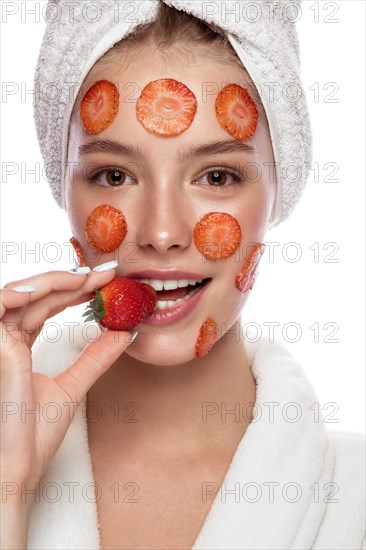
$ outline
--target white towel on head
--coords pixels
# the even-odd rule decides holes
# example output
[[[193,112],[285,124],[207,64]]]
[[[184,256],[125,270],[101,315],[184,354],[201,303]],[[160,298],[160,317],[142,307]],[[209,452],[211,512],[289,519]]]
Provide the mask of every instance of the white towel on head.
[[[116,43],[134,31],[140,25],[155,21],[159,1],[179,10],[183,10],[208,23],[213,23],[224,31],[257,88],[267,115],[273,148],[277,180],[277,190],[273,226],[287,218],[297,204],[308,178],[312,157],[312,136],[306,98],[299,74],[300,60],[296,22],[301,15],[301,0],[290,1],[284,0],[214,0],[210,1],[188,0],[141,0],[137,3],[126,0],[100,0],[92,3],[82,0],[71,4],[65,0],[48,0],[48,19],[35,74],[35,86],[41,91],[34,104],[36,129],[51,189],[58,204],[65,208],[63,188],[70,118],[76,96],[86,76],[96,61]],[[50,85],[58,89],[57,100],[53,99],[47,92]],[[133,5],[138,9],[131,13]]]

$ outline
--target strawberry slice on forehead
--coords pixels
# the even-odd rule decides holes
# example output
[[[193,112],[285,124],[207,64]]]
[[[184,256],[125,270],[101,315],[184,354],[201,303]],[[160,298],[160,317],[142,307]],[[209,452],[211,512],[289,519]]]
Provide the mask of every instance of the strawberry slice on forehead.
[[[191,90],[182,83],[174,79],[166,78],[168,79],[160,79],[149,83],[143,90],[140,97],[137,102],[136,109],[137,118],[144,128],[150,132],[161,137],[168,137],[177,136],[189,128],[193,121],[197,111],[197,101],[195,96]]]
[[[258,110],[248,91],[244,88],[236,84],[229,84],[220,91],[217,97],[215,105],[216,116],[218,121],[222,128],[226,130],[229,134],[239,141],[247,141],[255,132],[257,127],[258,117]]]
[[[100,80],[90,87],[84,96],[80,106],[80,116],[83,122],[84,128],[89,134],[97,134],[108,128],[117,116],[119,107],[119,93],[115,84],[107,80]]]

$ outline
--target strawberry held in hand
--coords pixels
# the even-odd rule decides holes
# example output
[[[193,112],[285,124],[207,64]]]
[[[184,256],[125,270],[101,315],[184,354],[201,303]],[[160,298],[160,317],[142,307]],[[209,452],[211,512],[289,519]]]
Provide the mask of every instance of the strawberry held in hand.
[[[95,291],[95,298],[89,305],[87,310],[84,314],[86,321],[90,321],[94,320],[100,323],[103,327],[117,331],[129,331],[139,324],[146,316],[154,310],[157,301],[157,297],[155,289],[146,283],[141,283],[127,278],[117,277],[100,289]]]

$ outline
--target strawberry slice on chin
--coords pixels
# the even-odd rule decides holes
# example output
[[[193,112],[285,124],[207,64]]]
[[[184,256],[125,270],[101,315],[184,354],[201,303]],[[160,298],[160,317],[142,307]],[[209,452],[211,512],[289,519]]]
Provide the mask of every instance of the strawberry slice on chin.
[[[204,357],[210,352],[217,340],[219,336],[219,329],[218,325],[215,320],[211,318],[207,318],[200,328],[199,335],[196,342],[195,351],[195,355],[200,358]]]

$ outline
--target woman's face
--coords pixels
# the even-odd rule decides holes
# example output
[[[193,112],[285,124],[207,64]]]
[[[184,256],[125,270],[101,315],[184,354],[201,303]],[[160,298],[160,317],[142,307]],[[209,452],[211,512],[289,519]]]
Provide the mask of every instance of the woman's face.
[[[128,66],[120,70],[114,65],[96,64],[83,85],[84,92],[97,80],[104,79],[114,82],[120,91],[119,114],[110,126],[95,136],[84,131],[77,104],[70,128],[68,162],[74,169],[67,171],[66,190],[66,204],[73,234],[83,248],[89,267],[113,260],[118,260],[117,275],[139,279],[210,279],[199,299],[194,301],[194,307],[186,307],[184,314],[170,318],[171,308],[164,310],[157,324],[139,324],[139,337],[127,352],[138,360],[152,364],[171,365],[183,363],[195,358],[195,347],[201,325],[210,317],[219,327],[218,339],[236,322],[249,295],[238,290],[234,281],[246,259],[249,243],[262,243],[270,219],[275,193],[275,184],[270,178],[273,161],[271,142],[263,115],[260,110],[257,128],[253,136],[245,142],[236,141],[218,122],[215,112],[215,102],[218,92],[226,85],[236,83],[254,93],[239,68],[215,63],[207,57],[192,56],[187,61],[178,56],[167,63],[154,49],[147,55],[134,57]],[[136,102],[145,86],[153,80],[171,78],[183,83],[195,94],[198,105],[193,123],[186,131],[175,137],[160,137],[146,130],[136,117]],[[209,212],[229,213],[240,225],[241,241],[235,253],[224,260],[207,258],[195,247],[194,232],[195,225]],[[107,204],[121,211],[127,221],[127,235],[117,250],[106,253],[92,253],[85,232],[88,217],[97,206]],[[117,170],[123,175],[120,185],[110,186],[111,174]],[[202,147],[219,142],[226,144],[209,151]],[[143,275],[144,270],[154,270],[161,273]]]

